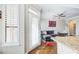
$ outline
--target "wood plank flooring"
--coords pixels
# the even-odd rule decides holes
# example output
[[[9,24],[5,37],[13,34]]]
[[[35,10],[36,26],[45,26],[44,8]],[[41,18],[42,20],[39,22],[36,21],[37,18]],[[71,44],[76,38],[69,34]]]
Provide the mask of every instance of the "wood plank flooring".
[[[55,46],[48,46],[42,45],[36,48],[27,54],[57,54],[57,45]]]
[[[79,36],[69,36],[67,37],[56,37],[55,40],[56,40],[64,44],[65,44],[74,50],[78,51],[76,52],[79,53]],[[31,54],[57,54],[57,45],[52,47],[50,46],[46,46],[42,45],[38,47],[30,52],[28,53]]]
[[[71,48],[71,49],[77,53],[79,53],[79,36],[68,36],[66,37],[56,37],[56,40],[61,43],[62,43],[67,46]]]

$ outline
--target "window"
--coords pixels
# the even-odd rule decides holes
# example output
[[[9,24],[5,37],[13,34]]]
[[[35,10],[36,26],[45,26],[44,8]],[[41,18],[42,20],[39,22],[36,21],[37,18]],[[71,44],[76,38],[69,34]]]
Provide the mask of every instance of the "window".
[[[5,8],[5,44],[12,44],[19,43],[19,6],[17,5],[6,5]]]

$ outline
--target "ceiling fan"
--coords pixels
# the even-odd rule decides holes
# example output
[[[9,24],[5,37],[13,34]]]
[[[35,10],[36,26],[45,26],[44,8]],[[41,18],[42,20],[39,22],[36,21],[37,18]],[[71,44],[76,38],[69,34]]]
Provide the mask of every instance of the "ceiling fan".
[[[54,17],[58,17],[60,19],[62,17],[66,17],[64,13],[66,12],[64,12],[59,14],[58,14]]]

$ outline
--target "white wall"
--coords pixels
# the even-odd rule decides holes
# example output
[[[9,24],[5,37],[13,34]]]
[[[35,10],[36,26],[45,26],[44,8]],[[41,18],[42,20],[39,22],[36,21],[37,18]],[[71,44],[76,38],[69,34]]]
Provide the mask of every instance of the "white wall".
[[[55,11],[51,10],[53,11],[44,10],[46,11],[42,10],[42,14],[41,23],[41,30],[45,31],[43,30],[47,31],[45,30],[55,30],[55,32],[65,32],[63,31],[68,32],[69,32],[68,29],[68,21],[71,20],[75,20],[76,22],[76,35],[79,35],[79,16],[76,16],[71,18],[59,19],[55,18],[57,19],[53,18],[53,12]],[[48,22],[49,20],[53,20],[56,21],[56,27],[48,27]],[[64,22],[64,20],[65,20],[65,21]],[[64,24],[65,23],[67,24]]]
[[[45,13],[43,9],[42,13],[41,24],[41,30],[55,30],[55,32],[63,32],[64,31],[64,27],[63,20],[65,19],[61,18],[63,19],[57,19],[59,18],[53,19],[52,13],[53,15],[53,11],[49,12],[50,11],[45,11]],[[48,27],[48,22],[49,20],[56,21],[56,27]]]

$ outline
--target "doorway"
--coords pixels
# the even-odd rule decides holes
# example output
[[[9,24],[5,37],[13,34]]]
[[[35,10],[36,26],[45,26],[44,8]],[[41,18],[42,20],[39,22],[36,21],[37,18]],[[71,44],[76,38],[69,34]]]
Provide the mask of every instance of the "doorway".
[[[76,22],[71,20],[71,22],[70,20],[68,24],[69,32],[70,37],[71,36],[75,36],[76,34]]]

